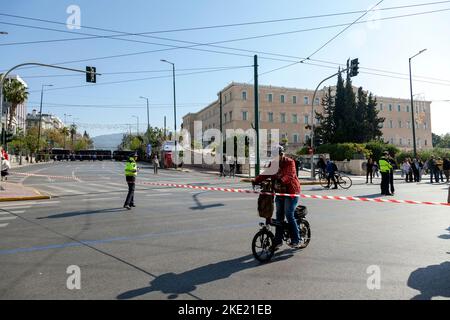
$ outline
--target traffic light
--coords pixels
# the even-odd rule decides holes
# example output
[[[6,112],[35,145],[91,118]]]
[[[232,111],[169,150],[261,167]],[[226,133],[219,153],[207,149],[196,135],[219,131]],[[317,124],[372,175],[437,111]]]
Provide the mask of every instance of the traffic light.
[[[9,132],[2,128],[0,140],[0,144],[5,145],[9,142],[13,141],[12,140],[13,134]]]
[[[86,66],[86,82],[95,83],[96,83],[96,67]]]
[[[358,58],[351,60],[350,67],[350,74],[349,72],[350,77],[352,77],[358,75],[359,71],[357,70],[359,69],[358,64],[359,66]]]

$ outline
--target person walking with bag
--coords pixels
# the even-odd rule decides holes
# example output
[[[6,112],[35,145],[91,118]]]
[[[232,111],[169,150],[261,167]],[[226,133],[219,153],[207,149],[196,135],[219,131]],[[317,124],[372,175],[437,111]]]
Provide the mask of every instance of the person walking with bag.
[[[126,181],[128,185],[128,193],[123,207],[129,210],[132,208],[130,207],[135,207],[134,200],[134,195],[136,178],[138,169],[137,166],[136,162],[137,158],[137,154],[134,154],[134,156],[131,156],[126,163],[125,168],[125,175]]]

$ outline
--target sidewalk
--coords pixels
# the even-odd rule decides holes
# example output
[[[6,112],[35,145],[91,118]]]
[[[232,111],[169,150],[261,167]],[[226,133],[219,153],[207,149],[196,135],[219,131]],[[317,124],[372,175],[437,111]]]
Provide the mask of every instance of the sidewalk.
[[[50,199],[50,196],[41,194],[40,192],[32,188],[23,186],[22,184],[5,182],[1,182],[1,186],[0,193],[0,202],[9,201],[37,200]]]

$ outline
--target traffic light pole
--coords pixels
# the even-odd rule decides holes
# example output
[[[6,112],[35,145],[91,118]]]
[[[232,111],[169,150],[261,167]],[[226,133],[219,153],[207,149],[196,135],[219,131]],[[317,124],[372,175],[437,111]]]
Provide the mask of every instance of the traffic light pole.
[[[86,73],[88,71],[76,69],[63,67],[52,65],[33,62],[28,62],[26,63],[18,64],[10,69],[4,74],[1,76],[0,85],[0,127],[4,128],[3,127],[3,119],[2,121],[3,113],[3,90],[4,82],[7,76],[14,70],[21,67],[26,66],[32,65],[53,68],[60,69],[77,72]],[[5,116],[5,131],[7,126],[7,120]],[[0,184],[0,190],[3,190],[3,188]],[[102,74],[96,73],[94,74],[98,75]],[[2,160],[0,157],[0,161]]]
[[[322,80],[317,86],[314,92],[312,102],[311,120],[312,120],[311,130],[310,145],[312,150],[311,155],[311,180],[315,180],[315,175],[314,154],[314,107],[315,97],[319,87],[323,84],[322,83],[338,75],[339,73],[344,72],[348,70],[348,68],[345,69],[334,74]]]

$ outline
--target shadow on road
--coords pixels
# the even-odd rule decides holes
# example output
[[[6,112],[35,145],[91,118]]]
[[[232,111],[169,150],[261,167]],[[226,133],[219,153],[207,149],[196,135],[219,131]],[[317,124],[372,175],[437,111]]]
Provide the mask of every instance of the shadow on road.
[[[376,194],[360,195],[355,195],[355,197],[362,198],[379,198],[384,197],[379,193],[374,193]]]
[[[173,272],[162,274],[151,281],[149,286],[144,287],[128,291],[118,295],[116,299],[131,299],[155,291],[160,291],[165,294],[168,294],[168,299],[176,299],[181,294],[188,294],[195,290],[197,286],[203,284],[227,278],[233,274],[243,270],[261,266],[261,264],[254,259],[252,255],[246,255],[246,256],[211,264],[197,268],[179,274],[171,273]],[[284,260],[292,256],[292,255],[285,255]],[[278,260],[282,259],[281,256]]]
[[[198,198],[199,193],[198,195],[198,193],[192,196],[197,206],[188,208],[191,210],[203,210],[216,207],[221,207],[225,205],[223,203],[219,203],[207,205],[202,205]]]
[[[412,272],[408,280],[407,285],[412,288],[420,291],[420,293],[411,299],[414,300],[430,300],[434,297],[441,297],[450,298],[450,260],[437,265],[432,265],[422,268],[420,268]],[[450,239],[450,233],[445,235],[440,235],[439,238],[444,239]],[[450,231],[450,227],[445,230]]]
[[[79,211],[75,211],[63,213],[52,215],[45,217],[39,217],[35,219],[50,219],[61,218],[65,218],[83,215],[88,215],[100,213],[113,213],[120,212],[125,210],[125,209],[121,207],[119,208],[111,208],[95,210]]]

